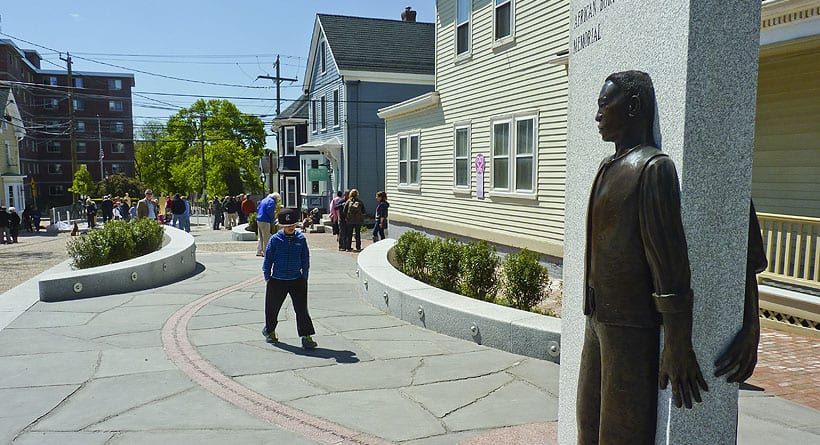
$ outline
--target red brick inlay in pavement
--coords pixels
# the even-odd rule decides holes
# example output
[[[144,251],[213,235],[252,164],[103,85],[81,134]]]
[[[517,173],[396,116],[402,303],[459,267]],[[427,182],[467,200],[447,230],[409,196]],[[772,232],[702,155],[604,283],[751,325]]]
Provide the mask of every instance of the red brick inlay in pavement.
[[[763,388],[768,393],[820,410],[820,339],[762,328],[758,351],[758,362],[753,376],[748,380],[749,384]]]
[[[262,276],[252,278],[204,296],[187,305],[171,316],[164,326],[162,332],[162,340],[166,353],[174,364],[194,381],[215,395],[250,413],[285,429],[322,443],[331,444],[354,444],[375,445],[388,444],[389,442],[354,431],[267,398],[239,384],[202,358],[187,337],[187,326],[193,315],[210,302],[232,292],[261,281]]]

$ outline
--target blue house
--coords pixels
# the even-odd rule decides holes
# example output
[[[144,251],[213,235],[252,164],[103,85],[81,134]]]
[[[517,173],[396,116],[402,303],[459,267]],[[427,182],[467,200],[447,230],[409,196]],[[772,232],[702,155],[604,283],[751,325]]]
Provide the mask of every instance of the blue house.
[[[278,155],[277,171],[279,175],[279,188],[283,201],[283,206],[291,208],[309,208],[310,202],[303,203],[302,198],[307,192],[312,192],[319,187],[319,183],[314,184],[307,181],[307,168],[303,171],[301,167],[301,162],[308,162],[308,168],[319,162],[312,162],[321,158],[320,152],[305,150],[297,154],[296,147],[307,142],[309,112],[307,96],[302,95],[274,118],[271,128],[277,135]]]
[[[385,188],[384,122],[377,116],[377,110],[431,91],[434,87],[435,44],[434,23],[415,23],[412,13],[402,20],[393,20],[317,14],[305,76],[304,93],[308,102],[307,142],[296,147],[299,156],[301,209],[317,208],[326,210],[334,191],[357,188],[371,216],[375,207],[375,193]]]

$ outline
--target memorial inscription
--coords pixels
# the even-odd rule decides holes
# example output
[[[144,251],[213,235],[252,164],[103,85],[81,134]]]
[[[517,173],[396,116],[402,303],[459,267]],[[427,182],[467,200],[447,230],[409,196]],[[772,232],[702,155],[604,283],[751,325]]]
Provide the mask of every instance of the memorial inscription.
[[[572,43],[571,48],[572,53],[577,53],[602,39],[602,26],[601,19],[597,19],[597,23],[592,23],[600,13],[605,11],[616,3],[616,0],[591,0],[575,11],[572,21],[572,35],[571,39]]]

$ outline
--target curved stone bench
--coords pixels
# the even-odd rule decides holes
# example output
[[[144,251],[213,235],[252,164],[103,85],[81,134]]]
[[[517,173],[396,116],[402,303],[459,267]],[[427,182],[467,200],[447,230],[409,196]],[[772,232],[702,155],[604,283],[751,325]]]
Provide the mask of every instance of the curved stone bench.
[[[113,264],[85,269],[56,273],[39,280],[39,292],[40,300],[46,302],[63,301],[130,292],[158,287],[185,279],[194,273],[196,266],[196,248],[194,238],[189,233],[164,225],[164,244],[159,250],[137,258]]]
[[[373,305],[383,311],[408,322],[446,335],[471,341],[505,351],[558,363],[560,356],[561,319],[524,311],[470,298],[436,288],[407,276],[392,266],[387,259],[388,252],[396,242],[391,239],[387,239],[366,247],[358,256],[358,279],[362,295]]]
[[[251,232],[246,230],[247,224],[242,224],[236,226],[231,229],[231,236],[233,241],[257,241],[257,236],[256,232]]]

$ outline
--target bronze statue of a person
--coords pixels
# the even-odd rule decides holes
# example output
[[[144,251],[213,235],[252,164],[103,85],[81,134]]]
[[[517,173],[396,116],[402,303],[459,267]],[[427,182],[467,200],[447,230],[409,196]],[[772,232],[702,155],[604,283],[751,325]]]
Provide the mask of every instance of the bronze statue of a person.
[[[656,95],[649,75],[638,70],[611,74],[606,80],[598,98],[598,110],[595,117],[603,140],[615,143],[615,153],[602,161],[591,190],[587,220],[584,312],[587,316],[578,387],[577,415],[579,444],[654,444],[657,412],[657,391],[671,385],[674,406],[691,408],[693,403],[701,401],[700,390],[708,390],[691,343],[693,295],[690,285],[690,270],[687,245],[680,214],[680,189],[676,170],[672,160],[654,145],[653,129]],[[661,325],[664,331],[663,351],[659,350]]]

